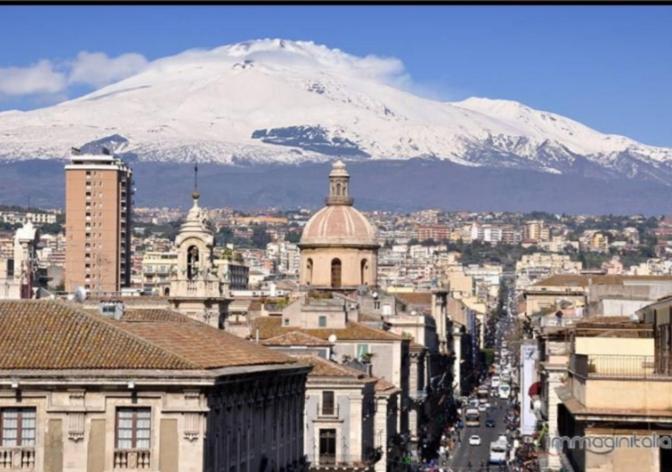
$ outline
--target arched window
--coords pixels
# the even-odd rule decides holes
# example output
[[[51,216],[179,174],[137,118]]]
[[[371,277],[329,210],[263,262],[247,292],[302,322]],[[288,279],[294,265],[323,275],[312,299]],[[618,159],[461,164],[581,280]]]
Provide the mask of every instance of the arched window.
[[[368,267],[367,260],[368,259],[362,259],[360,265],[360,285],[364,285],[367,283],[366,280],[366,272]]]
[[[331,262],[331,288],[341,288],[341,281],[342,265],[340,259],[334,258]]]
[[[336,183],[336,195],[339,196],[341,195],[341,185],[340,183]]]
[[[306,280],[307,284],[311,284],[312,283],[313,271],[313,262],[312,258],[308,258],[307,260],[306,269]]]
[[[199,249],[195,246],[190,246],[187,252],[187,279],[192,280],[198,275],[199,257]]]
[[[170,294],[170,289],[169,287],[165,287],[164,290],[164,296],[169,296]]]

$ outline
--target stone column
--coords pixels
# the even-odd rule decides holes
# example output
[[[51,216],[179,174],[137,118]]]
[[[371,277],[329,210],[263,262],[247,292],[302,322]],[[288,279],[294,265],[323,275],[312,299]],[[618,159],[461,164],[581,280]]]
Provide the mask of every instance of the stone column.
[[[387,472],[388,444],[388,398],[384,396],[377,396],[375,400],[376,408],[374,426],[374,447],[379,448],[382,452],[381,458],[375,465],[375,472]]]

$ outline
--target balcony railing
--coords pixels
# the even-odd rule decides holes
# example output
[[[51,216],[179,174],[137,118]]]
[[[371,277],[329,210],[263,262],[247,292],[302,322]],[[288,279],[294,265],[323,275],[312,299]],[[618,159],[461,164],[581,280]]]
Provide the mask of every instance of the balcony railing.
[[[114,469],[119,470],[144,470],[150,468],[150,450],[144,449],[118,449],[114,451],[114,462],[113,460]]]
[[[321,404],[317,404],[317,414],[318,418],[338,418],[340,413],[339,404],[335,404],[331,410],[331,411],[324,409]]]
[[[30,471],[34,470],[35,464],[35,450],[31,447],[7,447],[5,448],[0,448],[0,470],[19,470]]]
[[[577,376],[585,378],[590,377],[650,378],[659,377],[669,377],[669,360],[665,364],[661,358],[657,359],[653,356],[629,355],[593,355],[573,354],[570,359],[569,371]]]

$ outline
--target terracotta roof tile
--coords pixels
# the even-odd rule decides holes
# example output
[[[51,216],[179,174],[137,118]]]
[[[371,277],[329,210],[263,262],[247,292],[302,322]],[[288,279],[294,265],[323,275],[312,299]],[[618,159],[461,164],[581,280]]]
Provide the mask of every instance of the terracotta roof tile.
[[[292,357],[294,357],[302,363],[311,365],[313,368],[309,374],[309,378],[322,377],[335,377],[368,380],[373,380],[373,377],[369,377],[363,372],[322,358],[318,356],[310,355],[297,355]]]
[[[285,327],[281,326],[281,318],[273,316],[271,317],[262,317],[256,318],[253,322],[253,330],[259,329],[259,335],[261,339],[266,339],[281,335],[293,331],[299,331],[312,336],[326,340],[333,334],[340,340],[344,341],[353,340],[386,341],[395,341],[404,339],[400,336],[383,330],[372,328],[362,324],[353,322],[348,323],[346,328],[339,329],[335,328],[301,329],[294,327]]]
[[[176,322],[174,316],[163,313],[163,321],[128,322],[116,321],[77,308],[63,301],[0,301],[0,369],[130,369],[189,370],[248,365],[271,364],[294,362],[291,358],[197,322]]]
[[[266,346],[292,346],[329,347],[333,345],[333,344],[320,338],[298,331],[292,331],[287,333],[272,337],[263,341],[262,344]]]
[[[176,322],[178,323],[195,322],[188,317],[182,314],[169,309],[153,308],[145,308],[141,309],[133,308],[126,308],[120,321],[131,322],[164,321]]]
[[[378,378],[375,385],[375,391],[380,392],[384,392],[389,390],[391,394],[393,390],[399,390],[395,385],[388,381],[383,378]]]
[[[403,302],[409,305],[424,306],[431,307],[432,296],[432,292],[412,292],[410,293],[395,293],[394,295]]]
[[[0,308],[0,368],[5,369],[195,369],[189,361],[129,334],[108,322],[103,321],[101,316],[96,316],[55,301],[2,301]]]

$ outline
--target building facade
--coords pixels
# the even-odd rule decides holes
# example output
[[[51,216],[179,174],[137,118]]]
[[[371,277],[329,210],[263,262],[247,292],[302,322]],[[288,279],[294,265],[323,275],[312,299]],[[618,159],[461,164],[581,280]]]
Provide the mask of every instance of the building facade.
[[[81,287],[93,292],[118,292],[122,287],[130,286],[131,266],[131,224],[133,187],[132,182],[132,170],[120,159],[111,155],[82,154],[74,150],[70,162],[65,167],[66,196],[65,200],[66,252],[65,277],[65,291],[72,292]]]
[[[0,344],[0,469],[39,472],[86,472],[139,471],[168,472],[301,470],[305,468],[303,420],[305,387],[308,365],[167,310],[129,310],[110,318],[63,302],[47,301],[0,302],[0,330],[15,341]],[[95,349],[91,349],[92,335],[96,340]]]

